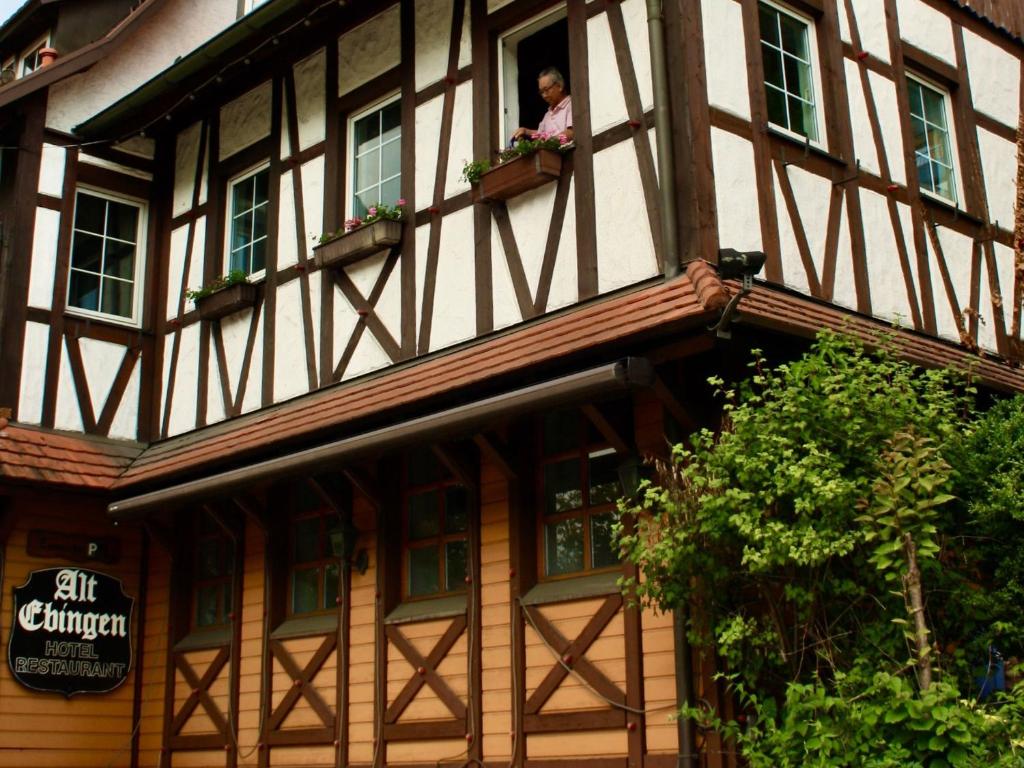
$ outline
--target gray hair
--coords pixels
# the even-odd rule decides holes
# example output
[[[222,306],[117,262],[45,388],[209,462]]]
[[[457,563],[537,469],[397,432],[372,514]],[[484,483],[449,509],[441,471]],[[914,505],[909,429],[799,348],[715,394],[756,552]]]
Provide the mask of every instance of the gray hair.
[[[546,76],[551,78],[554,84],[559,85],[564,91],[565,83],[564,78],[561,72],[554,66],[543,69],[538,76],[538,80]]]

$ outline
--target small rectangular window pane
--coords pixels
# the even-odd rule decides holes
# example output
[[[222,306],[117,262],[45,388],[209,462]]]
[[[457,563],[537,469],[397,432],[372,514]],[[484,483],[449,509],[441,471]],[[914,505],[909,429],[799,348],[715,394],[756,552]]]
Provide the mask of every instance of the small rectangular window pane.
[[[954,199],[954,191],[951,171],[943,165],[936,163],[932,163],[932,174],[935,185],[935,192],[950,200]]]
[[[395,205],[401,197],[400,178],[397,177],[383,183],[380,188],[380,192],[378,196],[380,202],[390,205]]]
[[[408,499],[409,529],[409,539],[414,541],[438,536],[440,532],[439,494],[435,489],[428,492],[410,495]]]
[[[106,204],[106,200],[88,194],[78,193],[76,201],[75,224],[76,229],[101,235],[104,233]]]
[[[356,190],[361,191],[375,187],[379,184],[380,176],[380,149],[373,149],[373,150],[356,159]]]
[[[110,279],[103,282],[101,306],[101,311],[107,314],[130,318],[132,314],[133,292],[133,284],[119,280]]]
[[[317,610],[318,606],[318,587],[319,567],[300,570],[294,570],[292,576],[292,607],[293,613],[302,613]]]
[[[591,568],[601,568],[617,565],[619,561],[612,534],[612,525],[614,521],[614,513],[609,513],[594,515],[590,518],[591,532]]]
[[[583,503],[579,459],[573,458],[549,464],[544,467],[544,497],[546,514],[555,514],[580,508]]]
[[[381,150],[381,173],[380,177],[382,180],[389,179],[396,176],[400,173],[401,161],[401,146],[400,142],[395,141],[383,146]],[[391,204],[395,201],[386,199],[382,201]]]
[[[74,232],[71,263],[73,268],[99,273],[101,269],[103,242],[102,237],[80,232]]]
[[[814,141],[816,138],[816,127],[813,112],[811,105],[801,100],[791,96],[789,100],[790,124],[790,130],[808,137]]]
[[[250,209],[234,217],[232,224],[232,250],[244,248],[252,242],[253,213]]]
[[[923,115],[926,120],[944,131],[946,127],[946,121],[943,95],[936,91],[922,86],[921,90],[924,109]]]
[[[254,186],[252,178],[248,178],[236,182],[233,187],[233,201],[232,208],[233,216],[253,208],[253,200]]]
[[[248,266],[250,259],[251,248],[247,246],[231,252],[229,263],[229,271],[233,271],[240,270],[244,272],[248,272]]]
[[[467,531],[468,519],[468,495],[464,486],[451,486],[445,489],[445,533],[458,533]]]
[[[618,456],[613,449],[606,449],[601,451],[592,452],[589,457],[590,483],[590,505],[613,503],[622,495],[618,474]]]
[[[324,608],[332,608],[336,606],[338,594],[339,568],[338,564],[334,563],[328,563],[324,569],[324,588],[323,592],[324,596]]]
[[[107,205],[107,236],[132,243],[136,243],[138,224],[138,210],[135,206],[109,201]]]
[[[785,85],[783,71],[782,54],[778,51],[771,47],[762,43],[762,57],[766,83],[774,86],[779,89],[784,89]]]
[[[251,257],[249,269],[247,270],[250,274],[259,272],[265,269],[266,263],[266,258],[267,238],[265,237],[254,242],[251,251]]]
[[[319,543],[319,533],[320,519],[318,515],[314,517],[303,518],[296,521],[293,526],[293,537],[292,562],[299,563],[314,561],[320,558]]]
[[[446,542],[445,549],[446,591],[454,591],[465,588],[465,580],[468,574],[467,541],[458,541]]]
[[[196,626],[201,627],[213,626],[221,622],[218,613],[218,596],[220,592],[220,585],[201,586],[196,593]]]
[[[776,47],[780,46],[778,26],[778,11],[764,4],[759,4],[759,10],[761,39]]]
[[[381,142],[383,143],[394,139],[400,135],[401,109],[400,101],[395,101],[381,109]]]
[[[253,204],[257,206],[266,204],[269,199],[268,193],[269,189],[269,169],[265,169],[255,174],[253,178]]]
[[[354,137],[356,155],[360,155],[364,152],[378,145],[380,134],[380,119],[379,112],[375,112],[355,122]]]
[[[786,53],[799,58],[806,62],[809,61],[809,55],[807,41],[807,31],[806,24],[786,14],[778,13],[781,31],[781,47]]]
[[[199,541],[197,555],[197,578],[204,580],[218,577],[223,574],[219,542],[215,537]]]
[[[584,548],[582,520],[577,517],[557,522],[545,524],[545,558],[547,575],[560,575],[583,570],[584,564],[583,550]]]
[[[439,548],[432,545],[409,550],[409,595],[416,596],[434,594],[440,591],[439,578]]]
[[[766,87],[766,93],[768,117],[769,121],[773,124],[788,128],[789,124],[786,102],[786,97],[783,91],[767,86]]]
[[[108,240],[103,261],[103,274],[125,280],[131,280],[134,275],[134,264],[135,248],[134,244],[113,240]]]
[[[69,305],[81,309],[96,311],[99,309],[99,276],[71,269],[69,277]]]

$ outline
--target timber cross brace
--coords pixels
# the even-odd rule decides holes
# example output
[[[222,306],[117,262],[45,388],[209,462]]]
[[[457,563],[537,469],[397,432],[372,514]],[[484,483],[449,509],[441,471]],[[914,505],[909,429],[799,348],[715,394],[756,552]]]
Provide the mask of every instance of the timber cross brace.
[[[337,636],[333,633],[325,636],[316,651],[301,670],[292,655],[280,641],[274,640],[270,641],[270,650],[273,658],[293,682],[277,706],[269,715],[266,728],[265,742],[272,745],[304,743],[331,743],[335,738],[335,715],[313,684],[314,679],[336,648]],[[322,722],[323,728],[310,728],[299,731],[281,729],[288,716],[303,697]]]
[[[416,739],[424,737],[422,725],[429,726],[428,731],[432,736],[462,736],[467,733],[467,706],[436,671],[468,626],[465,615],[456,616],[425,659],[395,625],[390,625],[385,628],[386,637],[416,671],[387,709],[384,715],[383,735],[386,740]],[[453,716],[452,720],[447,721],[411,724],[397,722],[424,685],[429,686]]]
[[[228,647],[223,647],[217,653],[200,678],[183,653],[175,653],[174,658],[174,667],[181,674],[191,691],[174,717],[170,727],[171,736],[168,746],[173,749],[197,749],[230,745],[231,737],[228,724],[222,712],[210,695],[210,689],[229,659],[230,653]],[[187,723],[200,703],[217,731],[217,735],[182,735],[181,731]]]

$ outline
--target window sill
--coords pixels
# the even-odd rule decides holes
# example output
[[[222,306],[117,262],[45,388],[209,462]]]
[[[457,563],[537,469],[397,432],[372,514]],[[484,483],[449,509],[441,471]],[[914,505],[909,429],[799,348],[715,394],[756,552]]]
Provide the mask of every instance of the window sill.
[[[809,141],[805,138],[769,123],[764,131],[770,136],[782,140],[793,145],[803,152],[807,152],[839,166],[846,166],[846,161],[842,158],[829,152],[824,146]]]
[[[616,570],[573,578],[539,583],[523,596],[520,601],[524,606],[564,602],[608,595],[621,592],[617,582],[622,575],[620,571]]]
[[[979,226],[983,226],[985,222],[980,218],[969,213],[958,205],[947,199],[930,192],[922,188],[919,191],[921,200],[927,205],[946,212],[956,218],[961,217]]]
[[[218,648],[228,646],[231,641],[231,630],[229,626],[215,628],[195,630],[191,632],[174,645],[173,651],[182,652]]]
[[[396,624],[452,617],[466,612],[467,604],[467,598],[465,594],[451,596],[425,600],[405,602],[401,604],[385,617],[384,624]]]
[[[270,633],[270,638],[275,639],[292,638],[328,634],[337,631],[338,623],[338,617],[336,612],[324,614],[316,614],[294,617],[286,620]]]

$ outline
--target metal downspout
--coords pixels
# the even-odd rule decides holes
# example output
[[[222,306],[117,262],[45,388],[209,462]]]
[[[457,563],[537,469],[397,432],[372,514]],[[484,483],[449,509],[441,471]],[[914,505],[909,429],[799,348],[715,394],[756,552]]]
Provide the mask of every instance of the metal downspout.
[[[663,2],[659,0],[646,0],[654,102],[654,116],[658,161],[659,201],[661,221],[665,279],[671,279],[679,275],[680,270],[674,165],[675,161],[673,149],[666,52]]]

